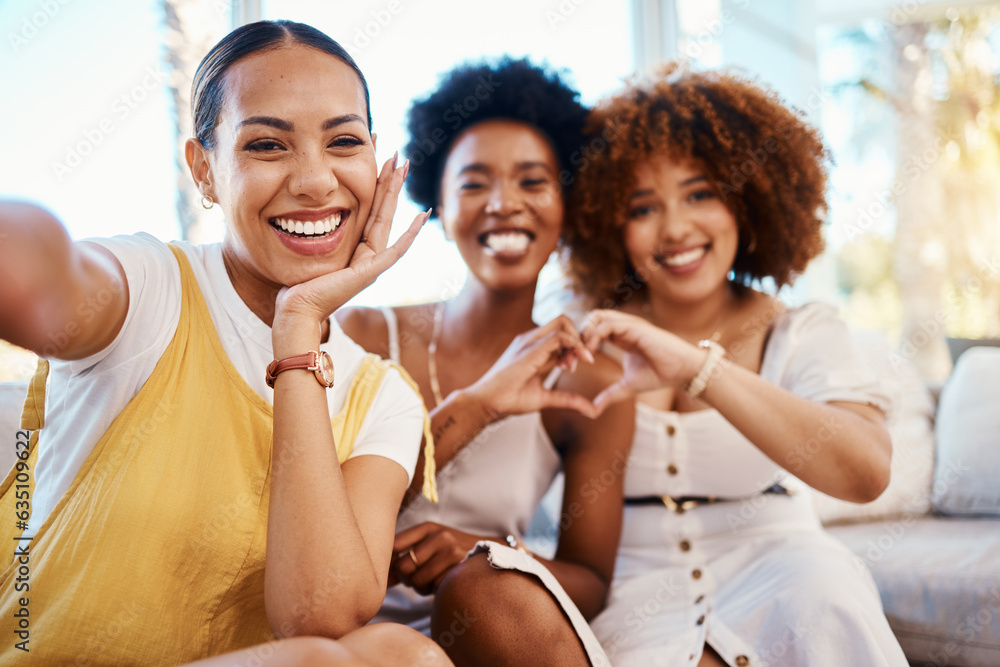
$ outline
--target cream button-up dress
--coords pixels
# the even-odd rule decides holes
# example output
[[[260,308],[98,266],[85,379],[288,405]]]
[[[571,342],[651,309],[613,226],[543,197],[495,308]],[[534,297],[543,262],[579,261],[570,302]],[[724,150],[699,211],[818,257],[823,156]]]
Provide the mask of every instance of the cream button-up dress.
[[[639,404],[633,447],[626,476],[626,496],[719,496],[735,500],[699,506],[679,514],[659,505],[626,506],[620,550],[607,607],[591,624],[615,667],[695,666],[708,643],[730,666],[906,666],[906,660],[883,614],[878,593],[868,572],[843,545],[823,531],[813,510],[808,487],[792,476],[839,426],[835,420],[823,426],[796,451],[788,472],[768,459],[714,409],[688,413],[664,412]],[[777,319],[764,353],[760,376],[796,394],[817,401],[850,401],[890,408],[878,379],[866,369],[852,349],[850,333],[831,306],[813,303],[787,311]],[[790,496],[760,493],[777,482],[791,491]]]

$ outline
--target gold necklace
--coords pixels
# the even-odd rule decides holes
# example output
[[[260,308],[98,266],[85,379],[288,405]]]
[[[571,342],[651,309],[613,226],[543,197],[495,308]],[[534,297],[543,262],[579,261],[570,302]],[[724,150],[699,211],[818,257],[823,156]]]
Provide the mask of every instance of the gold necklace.
[[[428,372],[429,382],[435,401],[435,407],[439,405],[443,402],[438,375],[436,361],[436,355],[438,342],[443,322],[445,310],[445,302],[439,302],[436,307],[434,317],[431,339],[428,345]]]

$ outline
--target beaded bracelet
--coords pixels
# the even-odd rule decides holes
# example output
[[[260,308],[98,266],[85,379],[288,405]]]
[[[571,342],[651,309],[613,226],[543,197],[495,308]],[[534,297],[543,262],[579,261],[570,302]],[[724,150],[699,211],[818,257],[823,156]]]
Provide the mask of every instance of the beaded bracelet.
[[[692,399],[696,398],[704,391],[708,384],[716,367],[722,359],[726,352],[724,348],[713,340],[706,339],[699,342],[698,347],[702,349],[708,349],[708,355],[701,368],[697,374],[685,389],[687,396]]]

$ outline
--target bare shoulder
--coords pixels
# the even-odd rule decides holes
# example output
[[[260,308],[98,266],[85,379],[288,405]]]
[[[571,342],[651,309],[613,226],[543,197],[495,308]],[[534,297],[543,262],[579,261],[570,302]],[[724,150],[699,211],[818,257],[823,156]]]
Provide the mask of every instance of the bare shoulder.
[[[379,309],[367,307],[351,307],[338,309],[335,316],[340,327],[350,338],[363,347],[367,351],[387,358],[389,345],[388,331],[384,315]]]
[[[388,324],[381,309],[368,307],[350,307],[337,310],[336,317],[339,325],[346,334],[368,351],[389,359],[389,335]],[[436,303],[392,307],[398,327],[398,339],[405,359],[407,348],[425,348],[431,336]]]
[[[433,329],[434,315],[437,307],[437,303],[420,304],[403,306],[394,308],[397,318],[401,348],[405,348],[415,345],[419,347],[426,347],[431,338]]]

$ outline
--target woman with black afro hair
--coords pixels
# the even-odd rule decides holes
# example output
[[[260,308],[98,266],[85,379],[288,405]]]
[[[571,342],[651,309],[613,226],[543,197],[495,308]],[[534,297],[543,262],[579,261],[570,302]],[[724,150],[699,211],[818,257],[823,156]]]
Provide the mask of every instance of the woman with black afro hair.
[[[585,351],[573,323],[563,315],[540,327],[531,320],[538,274],[561,239],[566,198],[573,180],[572,157],[580,149],[586,110],[560,76],[524,61],[505,58],[493,64],[466,65],[451,71],[428,97],[415,102],[409,112],[409,194],[420,206],[431,207],[468,266],[469,277],[458,293],[435,303],[379,309],[346,309],[337,313],[344,331],[369,350],[398,361],[418,383],[431,416],[440,500],[436,505],[421,498],[420,464],[398,521],[393,572],[400,583],[390,588],[378,620],[402,621],[431,633],[457,665],[508,664],[586,665],[608,663],[585,621],[602,610],[613,570],[622,513],[622,479],[634,422],[634,404],[618,403],[597,418],[591,398],[622,375],[614,361]],[[531,555],[519,541],[560,467],[566,475],[556,554],[551,560]],[[565,370],[556,385],[545,381],[558,368]]]

